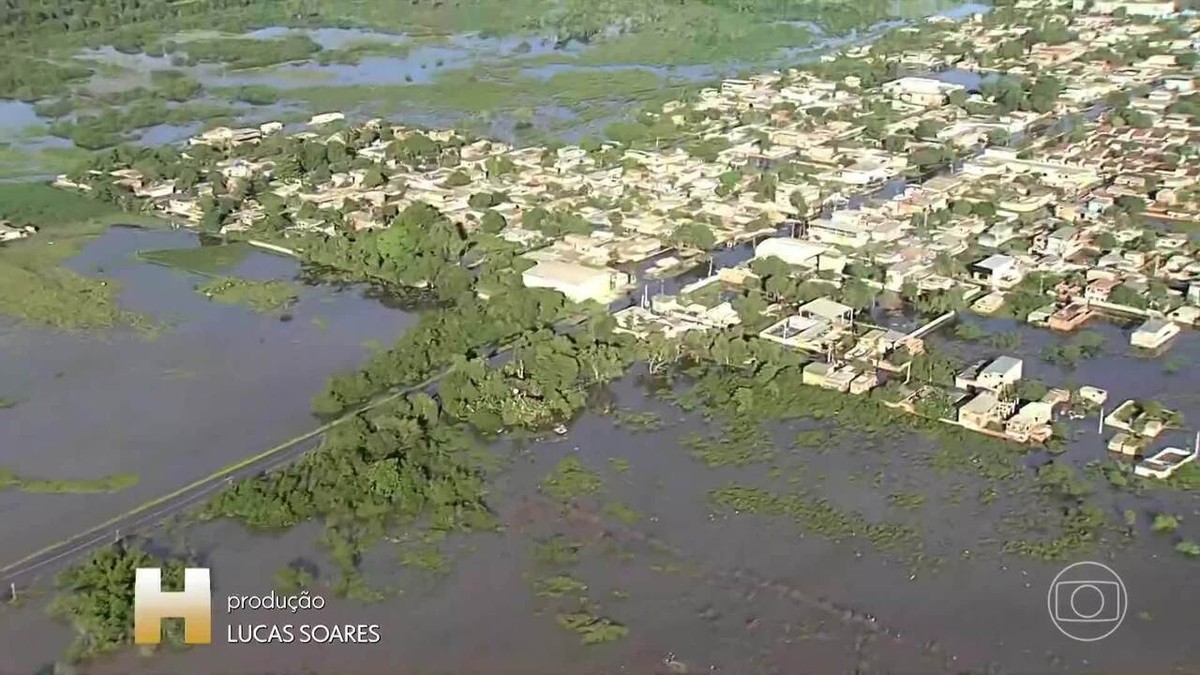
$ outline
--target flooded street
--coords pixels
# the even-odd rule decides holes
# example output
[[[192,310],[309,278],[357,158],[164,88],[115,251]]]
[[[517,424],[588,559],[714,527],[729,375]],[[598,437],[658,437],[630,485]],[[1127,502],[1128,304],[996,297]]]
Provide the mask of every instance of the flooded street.
[[[113,494],[26,494],[12,489],[0,493],[0,560],[7,564],[54,542],[87,529],[130,508],[317,427],[308,403],[330,374],[356,366],[365,355],[368,340],[389,345],[416,317],[362,297],[362,289],[304,288],[288,319],[212,302],[193,290],[203,278],[134,260],[136,250],[191,247],[197,242],[193,233],[115,228],[91,243],[69,266],[82,274],[102,273],[122,283],[124,308],[149,315],[164,326],[149,338],[118,330],[106,335],[59,333],[5,323],[0,328],[0,394],[19,402],[13,409],[0,411],[0,464],[24,478],[87,479],[125,472],[140,476],[136,486]],[[299,271],[296,262],[255,251],[230,273],[253,278],[292,278]]]

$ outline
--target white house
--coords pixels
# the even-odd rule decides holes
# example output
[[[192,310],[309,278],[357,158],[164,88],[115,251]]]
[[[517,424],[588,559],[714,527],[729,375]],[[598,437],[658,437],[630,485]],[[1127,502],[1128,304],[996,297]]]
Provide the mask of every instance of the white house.
[[[976,382],[979,387],[993,391],[997,391],[1006,386],[1014,385],[1022,378],[1023,360],[1012,357],[1002,355],[982,370],[978,376]]]
[[[870,240],[870,230],[862,225],[858,218],[850,214],[855,212],[834,212],[830,218],[820,219],[809,224],[807,231],[808,238],[816,242],[856,248],[866,246]]]
[[[1156,349],[1162,346],[1182,330],[1172,322],[1158,318],[1150,318],[1131,333],[1130,341],[1133,346],[1148,349]]]
[[[971,270],[973,278],[994,287],[1010,287],[1018,283],[1024,275],[1015,258],[1002,254],[994,254],[972,265]]]
[[[557,260],[544,260],[522,273],[522,279],[525,286],[531,288],[548,288],[560,291],[572,301],[581,302],[588,300],[605,301],[615,296],[619,288],[627,283],[629,279],[628,275],[607,267],[593,267]]]

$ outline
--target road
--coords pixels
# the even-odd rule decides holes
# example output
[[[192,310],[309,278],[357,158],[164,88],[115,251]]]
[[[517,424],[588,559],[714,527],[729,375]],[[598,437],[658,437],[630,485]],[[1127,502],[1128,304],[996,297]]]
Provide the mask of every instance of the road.
[[[147,502],[76,535],[53,544],[0,568],[0,581],[8,594],[15,587],[28,587],[41,575],[52,571],[96,547],[118,540],[123,536],[160,523],[194,505],[234,481],[252,477],[281,467],[297,459],[315,446],[314,441],[327,431],[361,413],[377,407],[404,395],[424,389],[442,379],[449,369],[419,384],[385,393],[329,422],[253,456],[241,460],[176,490]]]
[[[448,369],[418,384],[385,392],[329,422],[253,456],[241,460],[163,496],[153,499],[78,534],[55,543],[0,568],[0,586],[5,599],[15,590],[31,586],[41,576],[53,572],[95,548],[117,541],[123,536],[158,525],[170,517],[186,510],[234,481],[252,477],[284,466],[298,459],[315,446],[315,441],[327,431],[363,413],[405,395],[427,389],[450,373]],[[552,327],[559,332],[566,331],[582,322],[586,317],[575,316],[564,320]],[[514,346],[511,342],[493,349],[485,358],[494,363]]]

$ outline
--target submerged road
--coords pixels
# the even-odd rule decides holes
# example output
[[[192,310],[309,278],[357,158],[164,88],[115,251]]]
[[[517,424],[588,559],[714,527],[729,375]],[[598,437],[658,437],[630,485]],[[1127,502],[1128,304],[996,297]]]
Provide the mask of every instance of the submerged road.
[[[50,545],[21,559],[0,567],[0,580],[7,595],[15,587],[27,587],[42,574],[54,570],[56,565],[62,565],[95,548],[118,540],[123,536],[157,524],[190,507],[236,480],[248,478],[271,471],[294,461],[313,448],[312,441],[331,429],[363,413],[407,394],[422,390],[437,382],[449,373],[449,369],[419,384],[388,392],[312,430],[288,440],[258,454],[241,460],[165,495],[158,497],[76,535]],[[497,350],[493,356],[506,350]]]
[[[0,597],[8,598],[17,589],[31,586],[41,575],[51,572],[94,549],[120,540],[122,536],[160,524],[168,518],[194,506],[202,500],[235,481],[253,477],[282,467],[298,459],[314,447],[313,441],[329,430],[357,416],[405,395],[427,389],[449,374],[453,368],[447,368],[438,374],[418,384],[388,391],[318,427],[253,456],[241,460],[165,495],[153,499],[78,534],[47,546],[20,559],[0,566]],[[552,326],[555,331],[565,331],[584,321],[586,317],[574,316]],[[486,359],[493,361],[513,349],[514,343],[509,342],[488,352]]]

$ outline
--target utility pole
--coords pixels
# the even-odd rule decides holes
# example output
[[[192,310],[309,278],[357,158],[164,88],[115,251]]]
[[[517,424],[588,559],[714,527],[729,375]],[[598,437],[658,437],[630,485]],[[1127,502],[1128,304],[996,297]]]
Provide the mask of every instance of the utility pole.
[[[1098,421],[1098,425],[1097,434],[1103,434],[1104,414],[1104,408],[1105,407],[1101,406]]]

